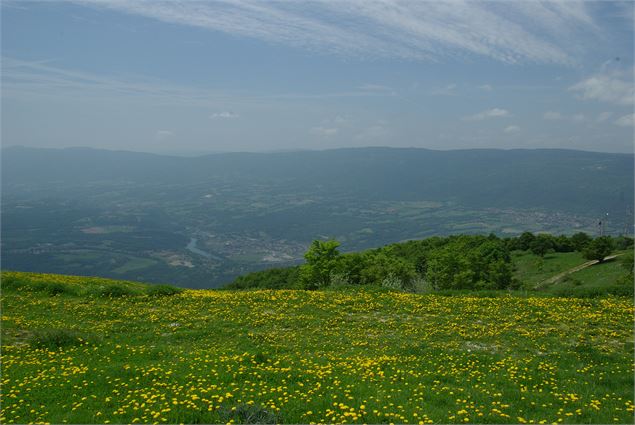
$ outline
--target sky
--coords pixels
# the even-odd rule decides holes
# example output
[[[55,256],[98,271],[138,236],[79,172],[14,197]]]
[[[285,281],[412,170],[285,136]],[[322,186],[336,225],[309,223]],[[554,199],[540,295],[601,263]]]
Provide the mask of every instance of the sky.
[[[41,2],[3,0],[0,6],[2,26],[1,108],[2,146],[62,147],[81,146],[110,149],[187,154],[235,151],[271,151],[373,146],[414,147],[434,149],[511,148],[561,148],[608,152],[633,152],[634,95],[633,32],[633,2],[445,1],[249,1],[153,1],[116,0]]]

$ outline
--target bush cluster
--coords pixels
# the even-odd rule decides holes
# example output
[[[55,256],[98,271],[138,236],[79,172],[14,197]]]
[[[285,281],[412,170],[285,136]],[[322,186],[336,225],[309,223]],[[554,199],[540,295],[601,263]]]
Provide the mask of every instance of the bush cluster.
[[[518,289],[521,283],[514,279],[510,252],[516,250],[529,251],[542,257],[551,252],[582,252],[587,258],[602,260],[615,249],[626,249],[633,246],[633,239],[626,237],[613,238],[609,237],[592,238],[581,232],[568,236],[564,235],[556,236],[526,232],[517,237],[500,238],[492,234],[488,236],[474,235],[464,235],[432,238],[389,245],[385,247],[357,253],[340,253],[338,241],[314,241],[305,255],[306,263],[301,266],[273,269],[248,274],[240,277],[225,287],[229,289],[247,289],[251,288],[270,289],[290,288],[317,289],[355,285],[367,285],[409,291],[424,292],[450,290],[483,290]]]

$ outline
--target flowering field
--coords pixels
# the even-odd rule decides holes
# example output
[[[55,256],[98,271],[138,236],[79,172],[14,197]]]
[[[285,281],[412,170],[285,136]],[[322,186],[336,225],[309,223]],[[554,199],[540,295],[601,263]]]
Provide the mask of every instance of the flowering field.
[[[72,288],[118,284],[103,280],[4,272],[2,304],[2,423],[50,422],[55,423],[269,423],[633,423],[633,300],[625,298],[584,299],[499,297],[495,298],[425,296],[375,290],[241,292],[190,290],[172,295],[135,293],[142,285],[126,284],[132,291],[83,293]],[[55,280],[55,291],[45,285]]]

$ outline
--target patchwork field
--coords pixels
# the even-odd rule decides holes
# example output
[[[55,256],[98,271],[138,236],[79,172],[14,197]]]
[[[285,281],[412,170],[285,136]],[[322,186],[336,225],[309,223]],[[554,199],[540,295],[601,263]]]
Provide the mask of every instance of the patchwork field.
[[[152,289],[142,284],[64,276],[4,272],[3,276],[2,311],[2,423],[48,422],[53,423],[517,423],[633,423],[633,299],[613,297],[590,299],[503,296],[492,298],[408,294],[374,289],[342,289],[335,291],[259,291],[245,292],[190,290],[175,293],[166,287]]]

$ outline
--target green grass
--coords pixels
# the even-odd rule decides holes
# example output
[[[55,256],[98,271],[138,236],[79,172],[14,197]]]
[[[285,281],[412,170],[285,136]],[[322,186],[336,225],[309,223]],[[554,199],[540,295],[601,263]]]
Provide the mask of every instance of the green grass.
[[[562,253],[549,253],[543,258],[529,252],[516,251],[512,253],[512,259],[515,269],[514,277],[521,281],[524,287],[529,289],[551,277],[586,262],[582,254],[578,252]]]
[[[568,295],[583,294],[591,296],[600,296],[609,293],[631,296],[633,295],[633,280],[628,278],[627,273],[619,257],[603,263],[593,265],[584,269],[570,274],[554,283],[547,288],[549,292],[560,295]]]
[[[618,256],[618,258],[602,263],[594,265],[582,270],[572,273],[570,277],[580,282],[584,286],[601,288],[602,287],[615,284],[625,275],[625,269]]]
[[[151,286],[103,279],[3,272],[2,313],[2,423],[213,423],[226,422],[335,423],[518,423],[633,423],[633,301],[629,298],[608,297],[597,299],[498,296],[493,297],[417,295],[372,288],[345,288],[327,291],[186,291],[157,290],[160,294],[149,295]],[[134,294],[118,297],[95,296],[96,288],[117,287]],[[48,282],[69,289],[61,292],[42,290]]]
[[[549,253],[543,258],[528,252],[514,251],[511,256],[515,268],[514,277],[520,281],[523,287],[530,290],[548,279],[567,271],[588,261],[579,252],[563,253]],[[597,264],[564,277],[551,284],[547,284],[539,289],[554,293],[564,294],[565,288],[569,295],[573,295],[577,292],[582,295],[594,290],[597,294],[607,293],[605,289],[614,285],[619,281],[626,279],[627,271],[621,264],[620,257],[602,264]],[[629,251],[618,251],[614,254],[624,254]]]

